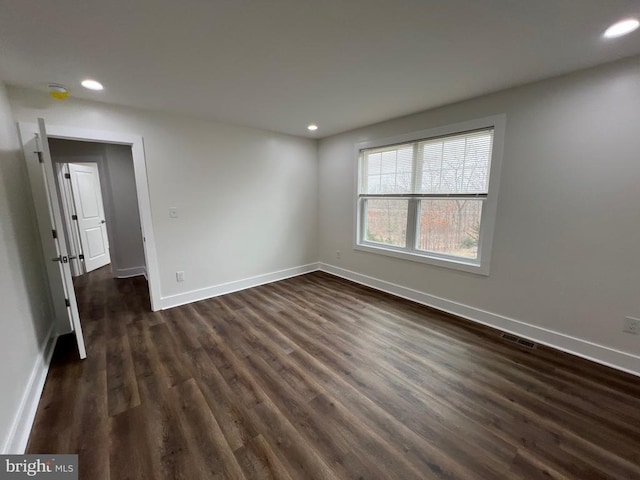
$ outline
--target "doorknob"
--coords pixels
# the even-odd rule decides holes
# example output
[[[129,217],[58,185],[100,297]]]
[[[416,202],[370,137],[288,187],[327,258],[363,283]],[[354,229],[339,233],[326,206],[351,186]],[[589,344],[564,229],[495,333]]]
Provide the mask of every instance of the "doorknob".
[[[59,256],[51,259],[51,261],[64,263],[68,263],[68,261],[69,257],[60,255],[62,256]],[[72,259],[76,257],[71,257]]]
[[[107,222],[105,220],[101,220],[101,224],[105,224]]]

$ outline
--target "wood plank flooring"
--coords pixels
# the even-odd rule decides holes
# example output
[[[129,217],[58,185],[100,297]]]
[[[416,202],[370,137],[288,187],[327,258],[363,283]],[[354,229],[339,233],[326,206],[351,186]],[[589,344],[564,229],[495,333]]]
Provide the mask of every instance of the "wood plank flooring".
[[[113,280],[107,267],[78,279],[77,291],[89,358],[79,362],[71,336],[59,339],[28,446],[30,453],[78,453],[82,479],[522,479],[640,479],[640,379],[543,347],[532,350],[505,342],[496,331],[324,274],[314,273],[157,313],[150,313],[145,279]]]

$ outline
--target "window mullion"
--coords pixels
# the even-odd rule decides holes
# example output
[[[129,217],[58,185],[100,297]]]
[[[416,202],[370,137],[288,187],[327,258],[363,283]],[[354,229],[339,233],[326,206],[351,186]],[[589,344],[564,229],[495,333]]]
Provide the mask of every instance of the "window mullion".
[[[409,200],[407,220],[407,230],[406,249],[412,252],[416,250],[417,238],[417,223],[419,199],[415,198],[410,198]],[[413,144],[412,159],[412,194],[417,194],[420,190],[420,185],[422,174],[422,165],[418,158],[420,158],[421,146],[418,141]]]
[[[369,192],[368,187],[368,179],[369,171],[368,173],[369,168],[368,164],[365,160],[365,156],[364,152],[360,152],[358,160],[359,164],[358,166],[361,173],[358,179],[358,193]]]
[[[368,199],[361,199],[358,206],[359,216],[359,233],[360,241],[363,241],[366,237],[367,221],[366,217],[367,213],[367,205]]]
[[[420,193],[421,189],[421,182],[423,171],[423,165],[420,159],[422,155],[423,146],[418,142],[413,144],[413,152],[412,187],[413,191],[411,193],[415,194]]]
[[[406,249],[412,252],[416,250],[416,246],[417,222],[419,199],[417,198],[408,198],[408,206],[406,238]]]

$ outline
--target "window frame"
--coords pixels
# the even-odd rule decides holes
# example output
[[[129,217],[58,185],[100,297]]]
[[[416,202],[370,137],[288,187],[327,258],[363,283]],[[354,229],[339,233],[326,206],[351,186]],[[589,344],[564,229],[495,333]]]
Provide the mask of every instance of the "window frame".
[[[483,275],[489,275],[492,248],[496,219],[498,195],[506,125],[506,114],[492,116],[395,136],[368,140],[355,144],[355,169],[354,222],[355,228],[353,249],[360,251],[388,256]],[[478,259],[471,259],[439,253],[419,250],[415,247],[419,215],[418,211],[420,202],[426,196],[419,194],[403,194],[380,196],[359,196],[360,186],[361,154],[362,150],[422,141],[493,128],[493,140],[489,171],[488,194],[452,195],[441,194],[429,196],[434,199],[458,198],[477,199],[482,200],[481,218],[478,242]],[[407,232],[406,247],[400,247],[364,240],[366,216],[365,211],[366,201],[371,198],[386,198],[391,199],[395,197],[399,199],[409,199],[407,219]]]

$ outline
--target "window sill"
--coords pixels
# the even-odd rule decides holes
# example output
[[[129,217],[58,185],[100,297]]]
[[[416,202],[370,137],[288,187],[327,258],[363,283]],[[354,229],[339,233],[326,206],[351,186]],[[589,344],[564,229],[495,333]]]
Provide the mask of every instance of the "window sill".
[[[421,254],[388,248],[371,244],[355,244],[354,249],[356,250],[393,257],[415,262],[428,264],[450,269],[472,273],[487,276],[489,275],[489,268],[488,264],[483,265],[479,262],[471,260],[448,258],[426,254]]]

